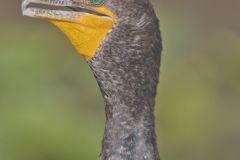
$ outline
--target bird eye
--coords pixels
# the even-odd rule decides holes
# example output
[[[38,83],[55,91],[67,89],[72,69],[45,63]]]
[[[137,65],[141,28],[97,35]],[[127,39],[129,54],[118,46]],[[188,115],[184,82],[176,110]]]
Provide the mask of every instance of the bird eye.
[[[104,2],[104,0],[92,0],[92,5],[97,6],[102,5]]]

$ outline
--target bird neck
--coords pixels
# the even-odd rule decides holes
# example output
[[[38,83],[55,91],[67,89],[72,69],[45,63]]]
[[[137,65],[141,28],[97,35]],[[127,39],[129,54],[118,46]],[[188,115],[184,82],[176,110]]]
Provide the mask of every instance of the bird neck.
[[[103,54],[99,53],[88,62],[93,71],[101,90],[105,102],[106,120],[104,138],[103,137],[101,160],[159,160],[159,156],[156,141],[154,114],[154,110],[156,91],[158,81],[159,73],[160,50],[155,53],[148,52],[140,54],[149,56],[148,58],[143,56],[133,56],[130,61],[130,56],[125,55],[125,60],[118,61],[119,59],[103,57]],[[105,51],[104,55],[110,53],[112,57],[119,53]]]
[[[105,92],[104,95],[106,115],[106,121],[104,139],[103,138],[102,160],[109,160],[114,159],[118,160],[122,159],[131,160],[159,160],[159,157],[157,148],[155,131],[154,116],[154,106],[155,90],[149,91],[145,90],[144,87],[129,91],[129,86],[125,88],[121,88],[119,92]]]
[[[105,102],[106,119],[105,130],[102,146],[101,160],[159,160],[159,156],[157,146],[155,130],[155,124],[154,111],[155,99],[158,81],[162,46],[159,28],[158,21],[152,9],[145,11],[145,13],[140,20],[140,22],[134,22],[130,24],[126,24],[126,19],[118,20],[125,23],[118,23],[113,27],[112,32],[107,35],[100,46],[97,52],[88,62],[96,78]],[[139,21],[136,18],[131,21]]]

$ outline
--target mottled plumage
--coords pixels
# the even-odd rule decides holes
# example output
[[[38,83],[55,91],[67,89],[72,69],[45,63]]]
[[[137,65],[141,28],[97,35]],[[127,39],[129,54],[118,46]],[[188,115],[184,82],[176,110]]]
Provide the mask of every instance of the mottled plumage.
[[[97,80],[104,98],[106,107],[106,122],[105,133],[102,145],[102,160],[159,160],[159,156],[157,148],[154,123],[154,109],[156,90],[159,76],[160,54],[162,49],[158,21],[151,5],[147,0],[140,0],[116,1],[113,0],[107,4],[115,13],[117,22],[103,41],[94,57],[88,62]]]

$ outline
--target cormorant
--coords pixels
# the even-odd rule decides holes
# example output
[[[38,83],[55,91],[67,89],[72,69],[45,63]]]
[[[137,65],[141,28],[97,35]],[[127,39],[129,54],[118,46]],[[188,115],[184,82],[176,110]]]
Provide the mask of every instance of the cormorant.
[[[68,38],[79,53],[85,57],[96,78],[105,102],[106,120],[104,137],[102,143],[102,152],[100,156],[100,160],[159,160],[155,130],[154,110],[156,90],[159,79],[160,60],[162,47],[158,20],[151,4],[149,0],[24,0],[22,4],[23,14],[31,17],[45,19],[49,21],[59,28]]]

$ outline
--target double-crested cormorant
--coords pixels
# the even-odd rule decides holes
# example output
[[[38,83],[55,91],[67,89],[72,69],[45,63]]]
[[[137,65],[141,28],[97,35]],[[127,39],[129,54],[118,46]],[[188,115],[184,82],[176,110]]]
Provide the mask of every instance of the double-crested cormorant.
[[[159,76],[160,60],[162,47],[158,21],[151,4],[148,0],[49,0],[25,0],[22,5],[24,15],[36,18],[46,19],[58,27],[69,39],[78,52],[85,57],[97,80],[105,102],[106,119],[105,130],[102,146],[101,160],[159,160],[155,131],[154,110],[156,92]]]

